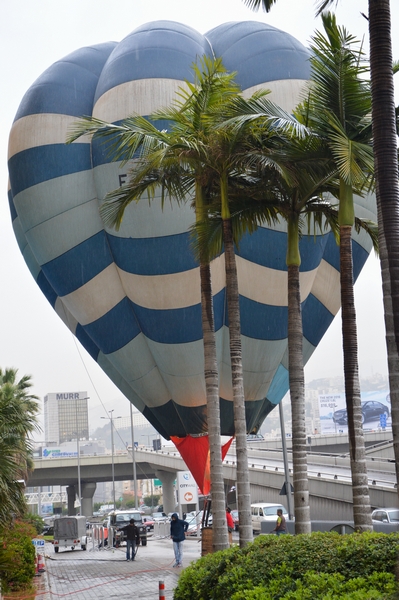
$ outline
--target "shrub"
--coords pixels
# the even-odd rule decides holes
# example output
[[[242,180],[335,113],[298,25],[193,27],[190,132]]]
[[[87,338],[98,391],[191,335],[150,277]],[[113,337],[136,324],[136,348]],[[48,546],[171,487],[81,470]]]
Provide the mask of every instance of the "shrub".
[[[42,533],[44,526],[44,521],[42,517],[36,514],[31,513],[27,513],[23,520],[28,523],[32,525],[35,529],[36,530],[36,534],[39,535]]]
[[[0,538],[3,549],[12,560],[12,566],[5,568],[1,575],[2,590],[7,592],[16,590],[20,590],[29,588],[35,573],[35,550],[32,541],[36,534],[36,530],[28,523],[16,521],[9,528],[5,529],[0,532]]]
[[[396,596],[396,587],[394,575],[388,573],[378,573],[365,577],[359,577],[348,580],[338,573],[334,574],[307,572],[302,579],[289,579],[286,573],[280,574],[277,569],[274,574],[276,578],[269,583],[268,587],[258,586],[234,593],[230,600],[339,600],[394,600]]]
[[[314,598],[306,594],[301,596],[296,586],[301,586],[311,571],[319,577],[331,575],[335,581],[339,572],[345,583],[360,578],[367,588],[367,579],[377,573],[387,573],[394,576],[399,548],[399,534],[385,534],[371,533],[344,535],[317,532],[310,535],[282,536],[261,535],[251,544],[242,549],[236,547],[203,557],[181,574],[174,596],[175,600],[224,600],[238,594],[256,593],[273,587],[279,581],[279,593],[272,598],[285,598],[284,593],[298,594],[292,598]],[[258,599],[256,595],[242,595],[242,598]],[[375,596],[361,596],[361,591],[359,598],[372,598]],[[267,595],[258,597],[267,599]]]

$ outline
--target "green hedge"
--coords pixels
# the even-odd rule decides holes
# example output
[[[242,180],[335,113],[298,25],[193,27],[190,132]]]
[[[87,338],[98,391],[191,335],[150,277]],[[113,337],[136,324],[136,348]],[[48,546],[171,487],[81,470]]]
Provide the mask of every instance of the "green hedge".
[[[36,529],[31,525],[25,522],[20,522],[16,521],[9,528],[0,530],[0,541],[2,549],[7,558],[11,560],[12,566],[5,565],[0,575],[3,592],[13,591],[27,589],[31,586],[32,580],[35,574],[35,548],[32,543],[32,539],[36,536]]]
[[[359,585],[361,590],[357,596],[342,596],[344,598],[390,598],[389,586],[393,584],[399,549],[399,534],[388,534],[369,533],[346,535],[340,535],[336,533],[314,533],[310,535],[282,536],[260,535],[254,542],[242,550],[237,547],[203,557],[181,574],[174,596],[174,600],[220,600],[246,598],[253,600],[275,598],[312,599],[318,596],[306,595],[296,589],[311,577],[321,578],[321,574],[331,575],[328,586],[333,581],[342,588],[342,593],[346,593],[342,584],[352,581],[351,585]],[[388,585],[388,591],[381,595],[365,595],[364,589],[375,584],[376,573],[388,573],[389,577],[383,576],[384,585]],[[268,596],[267,588],[275,586],[277,581],[278,592],[274,590],[274,595]],[[283,596],[287,593],[293,593],[298,595]],[[321,584],[315,584],[315,588],[321,588]],[[353,589],[347,593],[358,593]],[[336,599],[341,596],[330,596]]]

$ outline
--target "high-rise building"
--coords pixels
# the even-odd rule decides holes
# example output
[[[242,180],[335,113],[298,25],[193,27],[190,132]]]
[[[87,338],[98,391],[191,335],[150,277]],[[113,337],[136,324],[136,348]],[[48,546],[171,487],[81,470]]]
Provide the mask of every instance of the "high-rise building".
[[[44,430],[46,443],[54,443],[58,444],[75,439],[88,439],[89,436],[87,392],[59,392],[57,393],[49,393],[44,398]]]

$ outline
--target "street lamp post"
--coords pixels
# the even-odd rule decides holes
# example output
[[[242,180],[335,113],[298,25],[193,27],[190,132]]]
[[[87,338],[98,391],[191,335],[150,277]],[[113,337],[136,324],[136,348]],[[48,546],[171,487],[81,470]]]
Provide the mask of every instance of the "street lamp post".
[[[135,508],[138,509],[137,485],[137,483],[136,462],[135,451],[134,428],[133,423],[133,418],[132,405],[130,402],[130,408],[131,430],[132,450],[133,472],[134,493],[135,503]]]
[[[113,415],[114,409],[107,411],[110,413],[111,435],[111,445],[112,467],[112,484],[113,502],[114,510],[116,510],[115,486],[114,460],[114,446],[113,425]],[[105,419],[109,417],[107,417],[100,417]],[[115,417],[118,418],[122,418],[120,417]]]
[[[159,435],[157,434],[153,434],[145,435],[147,434],[142,434],[141,437],[147,438],[147,447],[150,447],[150,438],[152,437],[156,437]]]
[[[82,514],[81,503],[82,503],[81,484],[81,479],[80,456],[80,433],[78,425],[78,399],[75,397],[75,407],[76,427],[77,449],[78,476],[78,490],[79,510],[79,514]],[[87,400],[90,398],[88,397],[84,398],[79,400]]]

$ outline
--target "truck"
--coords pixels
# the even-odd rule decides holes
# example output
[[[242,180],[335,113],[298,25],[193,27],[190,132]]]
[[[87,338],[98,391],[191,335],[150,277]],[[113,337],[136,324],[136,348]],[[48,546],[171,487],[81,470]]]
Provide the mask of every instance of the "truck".
[[[58,553],[60,548],[70,548],[73,550],[79,546],[82,550],[86,550],[87,544],[86,517],[84,516],[68,516],[66,517],[61,517],[54,520],[54,535],[53,544],[55,553]]]
[[[140,534],[140,542],[142,546],[147,546],[147,528],[143,522],[141,513],[138,510],[130,509],[120,510],[111,511],[103,523],[104,527],[112,527],[116,528],[115,539],[116,545],[119,546],[124,540],[124,533],[117,531],[118,528],[122,528],[128,525],[131,519],[134,519],[135,523],[139,530]]]

